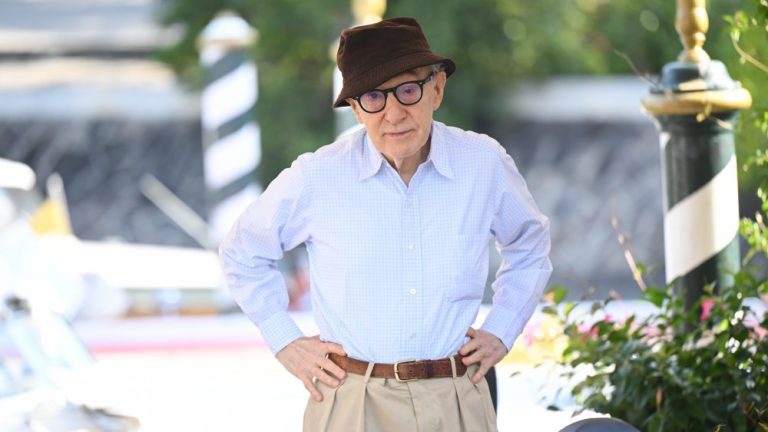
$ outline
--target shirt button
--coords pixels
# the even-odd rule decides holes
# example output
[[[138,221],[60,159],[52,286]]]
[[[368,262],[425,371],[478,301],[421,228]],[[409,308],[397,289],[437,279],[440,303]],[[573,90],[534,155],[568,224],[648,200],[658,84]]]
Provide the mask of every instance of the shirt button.
[[[416,293],[416,289],[410,289],[410,294],[415,295]]]
[[[410,244],[408,246],[407,244],[407,249],[412,251],[413,249],[414,251],[415,245],[411,244]]]

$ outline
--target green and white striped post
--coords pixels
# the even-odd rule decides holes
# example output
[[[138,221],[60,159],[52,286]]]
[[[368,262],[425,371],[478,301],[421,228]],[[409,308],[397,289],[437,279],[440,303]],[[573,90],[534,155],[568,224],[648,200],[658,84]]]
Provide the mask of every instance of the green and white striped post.
[[[208,196],[209,212],[208,217],[212,240],[218,244],[237,218],[262,190],[256,181],[255,172],[261,158],[260,128],[254,119],[253,112],[258,96],[257,69],[248,52],[258,35],[241,17],[229,12],[222,12],[205,28],[199,39],[200,60],[206,71],[206,84],[202,94],[201,108],[204,148],[204,173]]]
[[[655,117],[660,131],[663,194],[666,280],[674,285],[690,310],[699,299],[706,284],[715,284],[715,289],[732,284],[732,274],[740,269],[740,258],[738,230],[739,218],[737,168],[733,131],[733,126],[739,111],[751,105],[751,95],[737,82],[733,81],[722,62],[711,60],[703,48],[708,22],[704,0],[678,0],[676,27],[685,48],[677,61],[664,66],[660,81],[643,101],[644,109]]]

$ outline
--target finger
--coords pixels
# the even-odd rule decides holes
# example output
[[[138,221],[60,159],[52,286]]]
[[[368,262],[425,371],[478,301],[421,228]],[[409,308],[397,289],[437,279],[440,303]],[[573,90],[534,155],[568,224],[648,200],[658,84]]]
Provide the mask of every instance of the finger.
[[[483,379],[484,379],[485,374],[488,372],[489,368],[484,366],[481,365],[480,367],[472,377],[471,380],[473,384],[477,384]]]
[[[341,380],[346,378],[346,372],[340,367],[333,362],[333,361],[326,357],[320,362],[320,366],[326,371],[331,373],[332,375]]]
[[[471,338],[475,338],[477,334],[477,332],[474,328],[470,327],[465,335]]]
[[[459,353],[464,356],[467,356],[474,351],[478,350],[481,346],[480,342],[476,339],[471,339],[471,340],[467,342],[459,349]]]
[[[470,354],[466,356],[462,359],[462,363],[467,366],[471,365],[472,364],[481,362],[483,358],[483,354],[477,350],[473,350]]]
[[[321,382],[331,387],[336,387],[339,385],[340,381],[334,377],[330,375],[322,369],[318,368],[316,372],[315,371],[315,376],[316,380]]]
[[[328,342],[330,343],[325,343],[325,347],[327,350],[327,352],[334,353],[339,355],[346,356],[347,355],[342,346],[338,344]]]
[[[319,390],[318,390],[310,378],[307,380],[303,380],[304,386],[309,392],[311,396],[315,401],[320,402],[323,400],[323,397]]]
[[[475,339],[473,339],[463,345],[459,350],[460,354],[466,357],[478,351],[482,348],[481,342]]]

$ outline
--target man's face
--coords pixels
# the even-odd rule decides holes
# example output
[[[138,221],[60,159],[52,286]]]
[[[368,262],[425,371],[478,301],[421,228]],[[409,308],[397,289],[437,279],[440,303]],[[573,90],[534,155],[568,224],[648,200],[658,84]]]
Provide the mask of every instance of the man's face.
[[[423,85],[423,94],[421,100],[413,105],[402,105],[391,92],[386,95],[386,104],[383,110],[375,113],[369,113],[363,110],[353,98],[348,100],[359,123],[364,125],[374,146],[389,160],[402,160],[415,156],[419,156],[421,148],[427,143],[431,130],[433,113],[440,105],[442,101],[446,79],[446,72],[437,72],[433,79]],[[379,85],[375,89],[389,89],[406,82],[426,79],[430,72],[430,67],[422,67],[398,75]]]

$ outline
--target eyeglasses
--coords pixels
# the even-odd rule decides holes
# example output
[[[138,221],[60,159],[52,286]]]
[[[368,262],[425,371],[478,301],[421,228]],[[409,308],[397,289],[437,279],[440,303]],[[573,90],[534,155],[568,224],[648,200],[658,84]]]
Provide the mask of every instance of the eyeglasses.
[[[423,95],[423,88],[424,84],[432,80],[434,76],[434,72],[428,75],[425,79],[421,80],[404,82],[394,87],[386,89],[375,89],[353,98],[366,113],[376,113],[382,111],[386,105],[388,93],[393,93],[399,103],[406,106],[413,105],[419,102]]]

